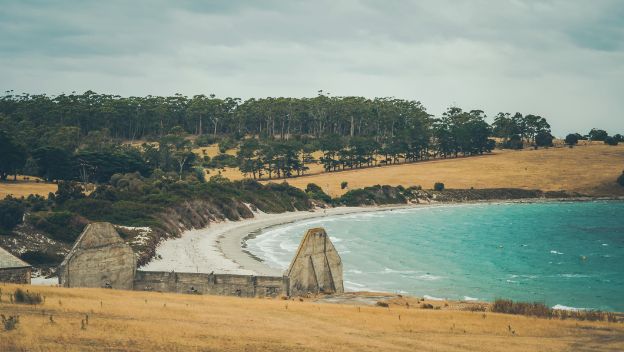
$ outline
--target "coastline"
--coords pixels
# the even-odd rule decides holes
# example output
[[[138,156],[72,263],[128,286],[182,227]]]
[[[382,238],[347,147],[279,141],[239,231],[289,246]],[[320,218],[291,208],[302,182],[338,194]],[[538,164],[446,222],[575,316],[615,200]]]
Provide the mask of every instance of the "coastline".
[[[266,276],[282,276],[283,272],[269,266],[246,250],[245,241],[265,229],[295,222],[329,216],[338,216],[359,213],[387,211],[398,209],[432,206],[504,203],[538,203],[542,202],[595,201],[623,200],[619,197],[607,198],[578,197],[555,199],[534,198],[503,200],[483,200],[456,202],[438,202],[382,205],[378,206],[319,208],[308,211],[300,211],[272,214],[256,211],[253,218],[236,221],[227,221],[211,223],[208,227],[184,231],[179,238],[170,239],[161,243],[157,248],[155,258],[139,269],[149,271],[164,271],[218,273]]]
[[[244,241],[251,235],[265,229],[294,222],[328,216],[333,216],[407,208],[430,205],[429,204],[404,204],[383,206],[355,207],[318,208],[310,211],[301,211],[273,214],[254,212],[254,218],[240,220],[211,223],[208,227],[186,231],[178,238],[168,240],[161,243],[156,250],[156,255],[154,259],[138,269],[149,271],[163,271],[216,273],[267,276],[280,276],[284,273],[277,269],[270,267],[256,258],[243,247]]]

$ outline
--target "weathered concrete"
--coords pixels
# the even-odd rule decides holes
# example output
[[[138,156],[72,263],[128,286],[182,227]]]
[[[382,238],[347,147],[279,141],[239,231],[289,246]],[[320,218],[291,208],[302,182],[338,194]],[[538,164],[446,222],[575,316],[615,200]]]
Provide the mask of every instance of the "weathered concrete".
[[[342,263],[339,255],[328,236],[323,228],[314,228],[308,230],[301,242],[296,254],[291,263],[286,275],[289,279],[289,296],[304,295],[310,293],[314,294],[323,293],[327,294],[344,292]]]
[[[67,287],[101,287],[168,292],[254,297],[294,296],[299,295],[325,293],[344,293],[341,259],[323,228],[317,228],[308,230],[301,242],[298,250],[285,276],[267,276],[196,273],[137,271],[135,255],[130,248],[119,236],[112,225],[108,223],[92,223],[86,227],[59,268],[59,280],[61,285]]]
[[[0,247],[0,282],[6,282],[24,284],[30,284],[31,280],[31,267],[29,264],[14,256],[7,251]]]
[[[136,266],[136,258],[130,246],[125,243],[110,223],[90,223],[79,237],[59,268],[59,281],[62,286],[67,287],[107,287],[119,289],[132,289],[133,285]]]
[[[284,277],[260,276],[220,274],[161,272],[143,271],[137,271],[135,276],[134,285],[134,290],[142,290],[166,292],[188,293],[218,295],[249,297],[275,297],[283,294],[287,295],[287,285],[288,279]]]

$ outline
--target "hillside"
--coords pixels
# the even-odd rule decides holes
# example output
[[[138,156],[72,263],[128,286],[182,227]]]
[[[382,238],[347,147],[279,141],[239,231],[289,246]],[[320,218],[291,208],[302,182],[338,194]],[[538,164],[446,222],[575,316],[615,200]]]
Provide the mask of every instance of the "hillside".
[[[316,183],[332,196],[339,196],[349,189],[340,189],[341,182],[346,181],[350,190],[378,184],[411,186],[420,185],[426,189],[432,188],[435,182],[443,182],[447,188],[469,189],[494,188],[508,188],[539,189],[545,191],[556,191],[561,190],[572,191],[594,196],[624,196],[624,188],[617,185],[615,181],[624,169],[624,146],[591,145],[572,148],[556,148],[514,151],[510,150],[495,150],[492,155],[476,156],[465,158],[447,159],[353,170],[317,174],[286,180],[290,184],[303,190],[308,183]]]
[[[403,298],[387,307],[360,306],[266,299],[250,299],[231,297],[184,295],[95,289],[70,289],[28,286],[24,288],[43,294],[45,302],[39,306],[9,304],[8,294],[17,286],[4,284],[0,312],[6,316],[19,314],[20,321],[14,331],[0,331],[0,350],[55,351],[150,351],[154,350],[183,351],[205,350],[216,351],[279,351],[292,350],[315,351],[343,350],[348,351],[474,351],[589,350],[616,351],[624,349],[624,325],[617,323],[550,320],[492,313],[474,312],[445,309],[433,310],[406,307]],[[443,302],[431,302],[442,306]]]

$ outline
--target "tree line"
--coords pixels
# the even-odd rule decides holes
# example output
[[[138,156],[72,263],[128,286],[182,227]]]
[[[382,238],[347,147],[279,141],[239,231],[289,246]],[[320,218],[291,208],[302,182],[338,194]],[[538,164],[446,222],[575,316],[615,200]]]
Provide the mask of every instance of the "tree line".
[[[197,169],[203,167],[237,166],[252,178],[282,178],[304,174],[315,161],[321,163],[326,171],[333,171],[402,162],[483,154],[492,150],[496,144],[493,138],[498,137],[500,147],[520,149],[527,145],[550,146],[553,138],[548,121],[539,115],[499,113],[491,125],[486,122],[486,116],[482,110],[465,111],[457,107],[451,107],[438,117],[429,114],[419,101],[391,98],[334,97],[321,91],[314,98],[268,98],[260,99],[218,98],[213,95],[124,97],[87,91],[81,94],[63,94],[56,96],[5,93],[0,99],[0,180],[17,173],[42,177],[48,181],[73,179],[88,182],[106,182],[113,173],[138,172],[146,176],[155,171],[176,173],[180,179],[186,174],[203,177]],[[237,158],[222,154],[212,158],[200,158],[191,152],[191,147],[211,144],[218,141],[221,146],[241,147]],[[602,136],[604,131],[593,129],[589,137],[594,140],[618,140],[621,136]],[[315,160],[312,156],[315,151],[321,151],[323,156]],[[129,143],[136,140],[149,141],[140,145]]]

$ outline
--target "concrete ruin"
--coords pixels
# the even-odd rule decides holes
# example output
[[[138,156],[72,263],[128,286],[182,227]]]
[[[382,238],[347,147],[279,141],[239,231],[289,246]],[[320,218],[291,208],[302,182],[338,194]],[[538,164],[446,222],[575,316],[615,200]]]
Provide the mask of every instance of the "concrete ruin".
[[[59,268],[59,282],[64,287],[105,287],[121,289],[249,297],[269,297],[340,293],[344,292],[341,259],[323,228],[311,229],[307,231],[291,264],[284,276],[267,276],[202,273],[188,273],[145,271],[136,270],[136,260],[131,248],[121,239],[110,223],[92,223],[84,230]]]
[[[300,295],[304,295],[309,293],[316,294],[322,293],[327,294],[344,293],[343,280],[343,274],[341,258],[333,245],[329,237],[323,228],[314,228],[308,230],[303,238],[286,274],[289,279],[289,295],[295,296]]]
[[[31,284],[31,272],[32,268],[29,264],[14,256],[4,249],[0,247],[0,282],[4,282],[22,284]]]
[[[102,288],[133,289],[134,279],[136,268],[136,258],[130,246],[124,242],[111,223],[98,222],[87,225],[58,269],[60,286],[69,287],[85,287]]]

